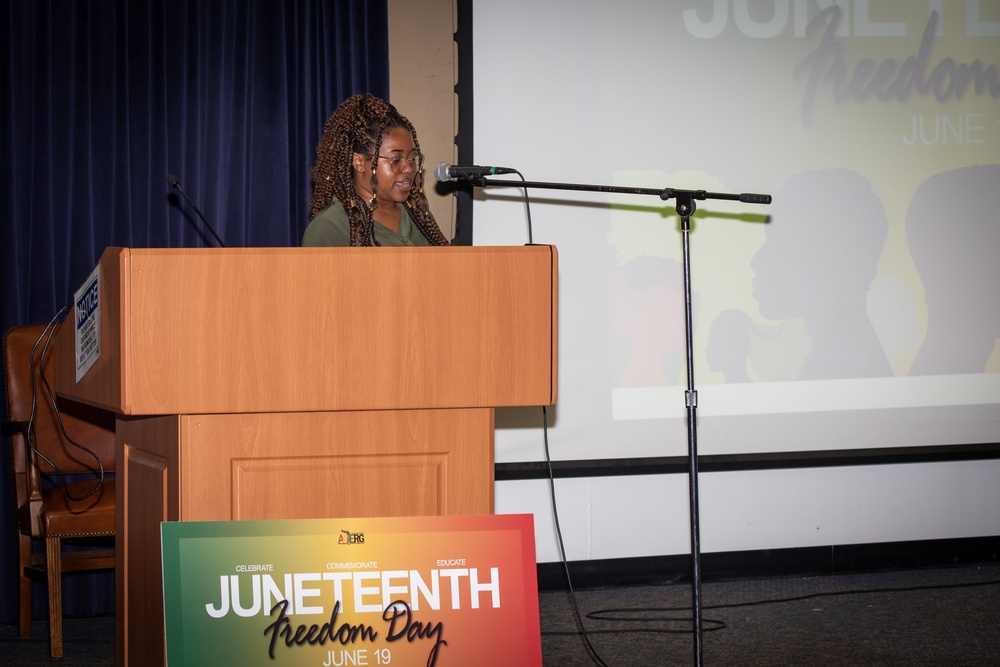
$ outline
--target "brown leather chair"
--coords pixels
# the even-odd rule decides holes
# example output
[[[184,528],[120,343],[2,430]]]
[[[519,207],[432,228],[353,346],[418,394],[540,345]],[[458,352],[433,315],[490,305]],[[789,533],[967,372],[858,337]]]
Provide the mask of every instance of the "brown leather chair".
[[[115,441],[114,414],[76,403],[58,400],[59,413],[69,439],[63,434],[45,386],[38,374],[41,368],[50,386],[54,383],[51,346],[40,369],[38,362],[46,340],[37,344],[45,325],[28,325],[10,329],[4,337],[3,344],[9,421],[4,423],[4,433],[10,436],[12,465],[15,484],[19,535],[19,636],[31,635],[32,607],[32,581],[43,571],[48,594],[50,655],[54,658],[62,657],[62,618],[61,577],[64,572],[114,568],[113,536],[115,531]],[[79,548],[64,550],[64,541],[90,541],[104,535],[105,548]],[[59,474],[86,473],[88,477],[65,485]],[[44,540],[44,553],[31,553],[34,540]],[[104,482],[98,486],[98,472],[103,464]],[[26,437],[30,420],[33,450]],[[76,446],[74,442],[92,451],[94,456]],[[57,484],[42,483],[47,478]],[[28,360],[33,354],[34,368]]]

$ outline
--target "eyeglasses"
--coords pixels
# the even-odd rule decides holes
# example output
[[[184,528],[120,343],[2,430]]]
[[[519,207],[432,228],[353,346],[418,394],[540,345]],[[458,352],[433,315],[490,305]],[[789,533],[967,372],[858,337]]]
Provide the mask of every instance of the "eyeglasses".
[[[394,156],[388,156],[378,155],[377,157],[388,161],[390,167],[393,172],[398,174],[404,172],[404,164],[408,166],[415,172],[420,171],[423,163],[423,155],[419,153],[414,153],[406,157],[398,155]]]

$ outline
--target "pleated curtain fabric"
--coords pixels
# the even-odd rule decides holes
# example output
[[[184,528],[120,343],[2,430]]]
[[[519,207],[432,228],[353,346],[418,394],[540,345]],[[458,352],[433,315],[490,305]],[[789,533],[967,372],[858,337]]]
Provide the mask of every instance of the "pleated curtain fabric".
[[[70,301],[106,247],[213,247],[218,242],[167,181],[174,176],[229,247],[297,246],[309,218],[310,172],[325,118],[349,95],[365,91],[388,98],[387,3],[357,0],[0,0],[0,214],[2,222],[0,330],[32,322],[47,322]],[[113,574],[64,579],[65,613],[89,614],[113,611]],[[12,512],[2,512],[0,524],[0,623],[16,623],[16,544]],[[0,489],[4,502],[12,497],[8,446],[4,443]],[[41,587],[36,587],[36,615],[45,613]]]

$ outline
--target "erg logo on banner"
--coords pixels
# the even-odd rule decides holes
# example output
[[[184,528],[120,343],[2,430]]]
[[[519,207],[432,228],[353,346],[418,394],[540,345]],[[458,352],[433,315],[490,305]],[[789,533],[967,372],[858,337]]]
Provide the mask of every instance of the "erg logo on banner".
[[[357,544],[363,544],[365,538],[364,533],[353,533],[343,529],[339,532],[343,533],[338,536],[338,545]]]

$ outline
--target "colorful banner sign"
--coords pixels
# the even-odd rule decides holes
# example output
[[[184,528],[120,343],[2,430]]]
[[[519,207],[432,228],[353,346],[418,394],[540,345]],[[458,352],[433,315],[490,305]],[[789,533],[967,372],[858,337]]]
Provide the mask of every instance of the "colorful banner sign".
[[[231,664],[306,665],[311,667],[447,665],[542,665],[533,522],[531,514],[478,516],[162,523],[162,539],[167,667]]]

